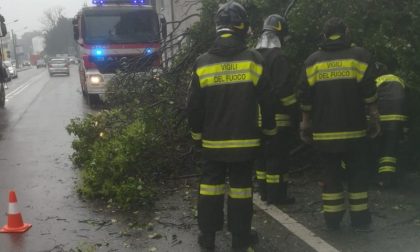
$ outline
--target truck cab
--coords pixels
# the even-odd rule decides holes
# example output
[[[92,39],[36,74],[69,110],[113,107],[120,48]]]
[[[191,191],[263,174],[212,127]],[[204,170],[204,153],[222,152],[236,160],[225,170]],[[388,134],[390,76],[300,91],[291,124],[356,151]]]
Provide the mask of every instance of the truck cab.
[[[74,19],[73,23],[75,39],[79,47],[81,62],[79,66],[80,81],[83,94],[87,97],[89,103],[94,96],[102,96],[106,91],[107,84],[118,71],[124,71],[141,72],[160,65],[160,42],[161,38],[160,29],[160,23],[158,15],[152,6],[147,5],[147,0],[92,0],[96,6],[83,8]]]

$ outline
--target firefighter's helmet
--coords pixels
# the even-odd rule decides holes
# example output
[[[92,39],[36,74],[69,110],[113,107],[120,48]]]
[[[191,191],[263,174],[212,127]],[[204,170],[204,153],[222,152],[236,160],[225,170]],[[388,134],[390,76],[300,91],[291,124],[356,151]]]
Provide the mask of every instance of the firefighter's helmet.
[[[286,19],[280,15],[276,14],[274,14],[267,17],[264,22],[263,31],[272,31],[277,33],[280,37],[284,37],[287,35],[288,31],[288,25]]]
[[[232,32],[244,36],[246,35],[249,29],[249,21],[247,13],[245,9],[242,5],[238,3],[233,1],[229,1],[229,2],[221,6],[217,12],[216,19],[216,27],[217,33]]]
[[[328,19],[325,23],[323,27],[323,34],[326,40],[336,40],[343,37],[347,39],[349,39],[349,29],[343,19],[337,17],[333,17],[333,18]]]

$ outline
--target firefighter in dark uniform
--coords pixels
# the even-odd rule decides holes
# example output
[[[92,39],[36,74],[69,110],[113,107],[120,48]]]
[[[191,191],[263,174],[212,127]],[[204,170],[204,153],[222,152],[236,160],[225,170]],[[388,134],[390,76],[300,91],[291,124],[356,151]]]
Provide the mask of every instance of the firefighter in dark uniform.
[[[273,14],[265,19],[263,29],[263,33],[260,38],[256,47],[264,58],[265,62],[265,72],[276,98],[275,115],[276,125],[278,129],[278,133],[273,141],[274,148],[266,148],[262,149],[260,155],[255,164],[258,187],[258,191],[262,200],[266,201],[270,204],[290,204],[295,202],[294,198],[288,197],[287,192],[288,183],[287,179],[288,175],[289,157],[288,152],[290,148],[291,138],[292,134],[291,129],[293,116],[296,115],[297,102],[295,97],[293,85],[290,79],[290,69],[288,61],[281,51],[284,44],[284,39],[288,31],[287,22],[281,15]]]
[[[247,14],[244,8],[238,3],[232,1],[223,5],[217,12],[216,19],[217,38],[209,51],[197,59],[194,67],[188,105],[188,118],[194,140],[200,142],[204,159],[199,189],[198,210],[198,222],[201,233],[198,240],[200,247],[213,250],[215,241],[215,233],[223,228],[223,208],[225,191],[228,195],[228,203],[227,210],[228,228],[232,235],[232,246],[235,251],[246,251],[251,249],[252,242],[256,240],[256,233],[251,231],[251,224],[253,212],[253,195],[252,184],[253,164],[261,144],[261,135],[274,136],[277,132],[275,125],[273,104],[270,100],[271,93],[268,84],[263,76],[263,58],[256,50],[248,49],[245,42],[249,26]],[[258,126],[258,104],[261,108],[262,114],[262,131]],[[229,186],[225,185],[225,178],[229,176]]]
[[[378,182],[381,187],[391,187],[395,185],[395,174],[397,170],[397,155],[398,143],[402,135],[404,124],[407,119],[404,106],[405,100],[405,85],[403,80],[397,76],[389,73],[388,68],[385,64],[378,62],[376,64],[379,76],[376,81],[378,96],[378,107],[380,115],[381,127],[381,134],[377,140],[378,152]]]
[[[377,96],[375,81],[375,68],[368,51],[360,47],[351,46],[349,30],[344,21],[339,18],[331,18],[325,24],[323,30],[324,40],[319,50],[308,57],[305,63],[298,94],[302,109],[301,136],[303,141],[312,143],[319,152],[321,165],[325,170],[322,186],[323,211],[328,229],[338,229],[345,211],[345,194],[343,188],[341,161],[345,162],[348,174],[348,196],[352,226],[356,229],[368,229],[371,221],[371,217],[368,207],[368,170],[366,162],[367,136],[376,137],[380,132],[379,115],[376,102]],[[366,119],[366,106],[371,119],[368,125]]]

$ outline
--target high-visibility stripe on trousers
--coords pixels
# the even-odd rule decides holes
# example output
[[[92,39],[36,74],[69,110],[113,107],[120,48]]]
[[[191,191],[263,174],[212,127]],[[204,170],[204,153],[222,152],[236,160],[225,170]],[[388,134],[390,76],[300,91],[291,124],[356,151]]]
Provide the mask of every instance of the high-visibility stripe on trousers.
[[[250,231],[253,211],[252,206],[252,198],[253,194],[252,187],[252,179],[253,161],[246,162],[230,163],[220,162],[205,160],[203,165],[199,191],[198,210],[198,221],[200,230],[206,233],[215,232],[223,229],[224,217],[223,208],[226,192],[228,195],[228,211],[227,215],[228,219],[228,227],[231,232],[237,234],[243,233],[248,234]],[[225,178],[229,176],[229,186],[225,186]]]
[[[348,176],[348,199],[350,214],[352,225],[366,225],[370,223],[371,219],[368,206],[368,192],[367,192],[369,181],[368,171],[366,161],[366,146],[361,144],[348,152],[342,153],[320,153],[320,157],[321,165],[324,169],[324,174],[322,184],[322,189],[323,211],[327,226],[337,227],[341,221],[347,208],[345,204],[345,196],[343,185],[343,173],[346,172]],[[341,168],[344,162],[346,169]]]

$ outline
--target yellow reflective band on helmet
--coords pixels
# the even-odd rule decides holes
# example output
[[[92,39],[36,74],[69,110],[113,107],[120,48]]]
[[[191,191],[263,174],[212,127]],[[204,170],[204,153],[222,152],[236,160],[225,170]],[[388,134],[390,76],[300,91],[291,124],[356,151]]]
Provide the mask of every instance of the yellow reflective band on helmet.
[[[260,145],[260,139],[248,139],[244,140],[223,140],[219,141],[203,140],[203,147],[206,148],[214,149],[235,148],[242,148],[259,147]]]
[[[234,28],[242,30],[245,28],[245,24],[243,23],[242,23],[238,26],[233,26]]]
[[[267,136],[273,136],[277,134],[277,128],[273,128],[275,129],[262,129],[262,133]]]
[[[405,85],[404,81],[400,78],[394,75],[390,74],[391,75],[385,75],[381,76],[376,79],[376,84],[378,88],[380,86],[386,82],[396,82],[400,84],[404,87],[405,87]]]
[[[323,211],[327,213],[332,213],[341,212],[345,210],[345,205],[343,204],[339,204],[341,205],[323,205]]]
[[[248,199],[252,198],[252,188],[230,188],[229,193],[229,197],[233,199]]]
[[[361,83],[363,78],[368,67],[368,64],[354,59],[344,59],[340,60],[326,61],[318,63],[306,68],[306,74],[309,86],[313,86],[316,82],[326,81],[346,79],[354,79]]]
[[[262,171],[258,171],[257,169],[256,173],[257,175],[257,179],[260,180],[266,180],[266,172]]]
[[[312,106],[310,105],[305,105],[301,104],[300,107],[302,111],[307,112],[308,112],[312,110]]]
[[[355,139],[365,137],[367,133],[366,134],[366,130],[363,130],[359,131],[340,132],[320,133],[313,133],[313,139],[317,141],[337,140]]]
[[[354,212],[364,211],[368,210],[368,204],[366,203],[364,204],[360,204],[354,205],[350,204],[350,210]]]
[[[285,106],[289,106],[294,104],[298,101],[297,100],[295,95],[291,95],[287,97],[281,99],[282,104]]]
[[[279,21],[277,25],[275,26],[274,27],[275,30],[277,31],[281,31],[282,29],[282,25],[280,21]]]
[[[394,114],[396,115],[380,115],[380,121],[386,122],[387,121],[407,121],[407,116],[401,115]]]
[[[349,199],[353,200],[357,200],[366,199],[368,198],[368,193],[366,192],[360,192],[358,193],[349,193]]]
[[[200,184],[200,195],[213,196],[217,196],[224,195],[225,191],[225,186],[224,184],[216,185]]]
[[[382,166],[378,168],[378,173],[385,173],[390,172],[395,173],[396,171],[396,167],[394,166]]]
[[[242,83],[252,82],[255,87],[258,83],[263,71],[263,67],[260,65],[252,61],[236,61],[234,62],[224,62],[211,65],[204,66],[197,69],[196,73],[200,80],[200,87],[204,88],[213,86],[222,85]]]
[[[192,139],[195,140],[201,140],[202,138],[202,134],[201,133],[197,133],[191,132]]]
[[[397,161],[397,158],[393,157],[382,157],[379,159],[379,163],[394,163],[394,165]]]
[[[371,103],[375,102],[378,98],[378,96],[376,92],[374,95],[368,98],[366,98],[364,99],[365,103]]]
[[[344,193],[342,192],[338,193],[323,193],[322,196],[322,200],[328,200],[326,201],[337,200],[344,199]]]
[[[280,175],[271,175],[267,174],[266,177],[266,182],[269,184],[279,184],[280,182]]]
[[[221,37],[223,38],[227,38],[232,37],[232,34],[226,33],[227,34],[222,34]]]
[[[341,38],[342,36],[339,34],[335,34],[330,36],[327,38],[330,40],[337,40]]]
[[[341,161],[341,168],[344,170],[348,169],[347,168],[347,166],[345,162],[343,161]]]

